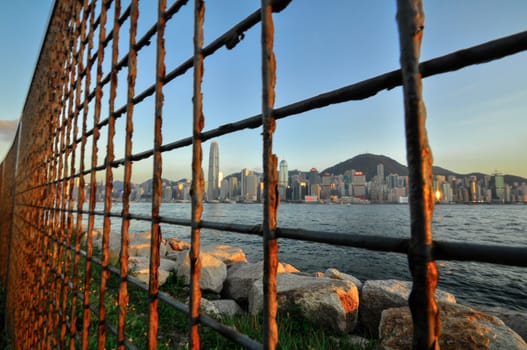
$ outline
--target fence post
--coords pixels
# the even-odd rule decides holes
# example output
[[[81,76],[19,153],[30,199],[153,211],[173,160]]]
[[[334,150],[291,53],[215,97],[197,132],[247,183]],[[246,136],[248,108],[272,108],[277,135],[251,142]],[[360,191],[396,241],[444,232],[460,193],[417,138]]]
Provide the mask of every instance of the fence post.
[[[398,9],[397,16],[399,31],[405,112],[406,142],[410,189],[409,196],[411,224],[411,236],[408,255],[409,265],[413,280],[412,290],[409,299],[409,304],[413,320],[413,349],[439,349],[439,333],[440,325],[438,308],[435,299],[435,293],[438,277],[437,267],[432,257],[432,235],[431,228],[434,203],[432,188],[432,154],[428,142],[425,124],[426,115],[425,108],[422,98],[422,88],[419,67],[420,48],[424,26],[424,14],[421,0],[398,0]]]
[[[261,10],[262,36],[262,104],[263,144],[264,194],[263,220],[264,268],[263,289],[264,293],[263,308],[263,326],[264,338],[263,343],[265,349],[274,349],[278,342],[278,329],[276,321],[277,309],[277,288],[276,281],[278,262],[278,242],[276,237],[278,198],[277,156],[272,153],[272,142],[276,124],[273,114],[275,99],[276,67],[276,59],[273,51],[274,37],[274,28],[272,14],[273,10],[271,0],[262,0]]]
[[[205,5],[203,0],[195,0],[194,5],[194,14],[193,65],[194,69],[193,76],[193,114],[192,137],[192,156],[191,211],[191,248],[189,253],[190,265],[190,303],[189,322],[190,326],[189,339],[189,345],[190,349],[200,349],[200,340],[198,324],[199,318],[199,311],[201,299],[201,292],[199,280],[201,274],[200,251],[200,238],[201,230],[200,226],[203,209],[204,189],[204,177],[202,167],[202,132],[204,125],[203,107],[202,104],[203,97],[202,93],[203,65],[204,57],[203,53],[204,33],[203,29],[205,10]]]

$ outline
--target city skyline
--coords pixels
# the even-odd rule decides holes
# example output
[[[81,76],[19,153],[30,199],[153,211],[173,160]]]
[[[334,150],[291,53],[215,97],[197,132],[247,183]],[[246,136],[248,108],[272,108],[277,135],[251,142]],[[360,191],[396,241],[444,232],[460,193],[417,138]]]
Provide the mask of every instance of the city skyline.
[[[278,171],[279,175],[278,188],[280,200],[290,202],[359,204],[382,203],[408,203],[409,181],[406,168],[393,160],[383,156],[369,155],[360,155],[352,159],[356,162],[344,168],[336,166],[334,172],[326,171],[319,172],[315,167],[307,171],[288,171],[286,160],[281,160]],[[451,173],[446,169],[437,169],[440,173],[433,174],[432,190],[436,201],[442,203],[527,203],[527,179],[509,178],[508,182],[504,174],[469,174],[463,175]],[[251,203],[262,202],[263,174],[244,168],[240,172],[221,178],[221,186],[213,174],[205,184],[207,195],[203,198],[208,202],[234,202]],[[177,201],[190,202],[191,179],[172,180],[164,178],[162,186],[162,200],[166,202]],[[132,184],[131,201],[149,201],[152,197],[152,181],[148,180],[140,184]],[[212,143],[212,149],[215,156],[211,158],[210,170],[211,174],[216,173],[215,167],[218,163],[218,143]],[[114,182],[112,197],[119,202],[123,193],[121,182]],[[97,200],[104,200],[104,186],[102,182],[97,185]],[[376,163],[373,167],[372,162]]]
[[[366,156],[387,158],[401,166],[407,168],[407,166],[390,157],[385,155],[367,154],[360,154],[327,167],[322,168],[314,165],[309,169],[303,169],[295,168],[289,169],[288,161],[284,159],[279,159],[279,164],[277,171],[279,178],[279,184],[285,182],[289,173],[309,173],[315,170],[321,174],[326,173],[339,176],[340,172],[324,171],[327,169],[332,168],[344,162],[352,160],[356,157]],[[466,173],[461,173],[449,168],[434,164],[434,168],[442,169],[441,174],[437,174],[433,172],[433,176],[440,175],[444,172],[450,173],[456,176],[462,177],[475,175],[488,176],[500,175],[507,176],[511,176],[515,178],[520,178],[527,182],[527,177],[518,176],[514,174],[510,174],[497,170],[487,173],[476,171],[470,171]],[[262,169],[246,167],[230,172],[226,172],[222,171],[221,167],[218,167],[219,179],[218,183],[220,184],[230,177],[238,175],[245,171],[248,174],[256,174],[260,176],[263,174]],[[185,181],[190,181],[191,177],[179,177],[173,178],[169,176],[163,176],[163,178],[174,182]],[[375,166],[383,170],[380,171],[376,170],[373,174],[383,174],[385,178],[390,174],[384,172],[384,164],[380,163]],[[132,183],[138,184],[151,181],[151,177],[144,179],[132,179]],[[359,166],[354,170],[362,172],[366,175],[373,176],[362,167]],[[207,169],[207,177],[206,186],[210,182]],[[121,178],[115,178],[114,181],[122,182]],[[102,181],[103,179],[97,180]]]
[[[527,178],[527,164],[525,160],[527,120],[527,87],[526,52],[500,60],[423,80],[423,94],[428,116],[427,125],[434,163],[460,173],[478,172],[490,174],[497,171]],[[338,1],[331,7],[313,7],[306,2],[294,1],[282,12],[275,15],[277,68],[276,108],[399,68],[399,51],[395,15],[395,2],[366,4]],[[406,165],[402,98],[400,88],[379,93],[367,101],[343,103],[278,121],[274,141],[274,152],[281,159],[287,159],[290,169],[326,168],[354,154],[367,153],[384,154]],[[425,2],[426,19],[422,53],[422,61],[518,32],[526,30],[524,15],[527,11],[527,3],[523,1],[471,1],[461,2]],[[10,53],[0,57],[1,76],[0,91],[0,160],[11,144],[13,132],[22,109],[40,45],[35,39],[43,36],[52,2],[43,0],[35,4],[6,3],[1,14],[1,44]],[[260,100],[259,41],[258,29],[249,30],[233,52],[222,49],[214,58],[205,60],[204,97],[205,130],[259,113]],[[261,169],[261,130],[255,128],[216,140],[222,144],[222,170],[226,175],[244,168]],[[166,87],[166,125],[185,125],[164,131],[164,142],[172,142],[188,136],[191,114],[191,76],[187,73],[175,87]],[[226,1],[222,4],[208,3],[205,16],[206,44],[258,7],[259,1]],[[152,149],[153,133],[153,107],[147,103],[137,108],[133,153]],[[191,55],[191,5],[181,13],[181,25],[188,35],[187,41],[167,40],[168,68]],[[191,177],[190,148],[163,154],[164,176],[175,178]],[[134,182],[151,178],[151,160],[135,163],[132,174]],[[140,21],[145,18],[149,23],[154,12],[146,2],[141,2]],[[139,56],[139,70],[149,69],[152,56]],[[124,153],[123,138],[120,133],[115,140],[118,159]],[[209,142],[203,142],[204,159],[208,159]],[[8,30],[22,21],[27,24],[15,32]],[[149,85],[139,77],[137,92]],[[116,169],[115,178],[123,177],[121,169]],[[171,42],[181,43],[181,50]],[[176,32],[169,28],[167,36]],[[142,35],[145,29],[141,27],[138,34]]]

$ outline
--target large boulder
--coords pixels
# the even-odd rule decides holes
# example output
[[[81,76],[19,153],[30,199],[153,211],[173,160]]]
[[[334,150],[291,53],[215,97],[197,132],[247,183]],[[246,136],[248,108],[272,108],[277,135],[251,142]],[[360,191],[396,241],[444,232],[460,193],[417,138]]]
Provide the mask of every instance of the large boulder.
[[[188,255],[188,251],[186,250],[182,250],[184,251],[167,251],[167,253],[163,258],[171,260],[177,262],[178,266],[184,261],[186,256]]]
[[[148,257],[150,256],[151,238],[151,232],[143,232],[139,233],[129,233],[129,256],[143,256]],[[162,257],[166,255],[166,244],[162,241],[160,245],[160,256]]]
[[[246,256],[244,252],[241,248],[227,245],[219,245],[215,246],[204,246],[201,248],[201,252],[210,254],[215,257],[221,260],[228,266],[232,265],[233,263],[242,262],[247,262]]]
[[[263,261],[255,263],[236,263],[229,267],[228,272],[227,279],[226,279],[222,294],[227,298],[236,300],[240,304],[245,305],[247,304],[249,292],[255,280],[263,278]],[[293,272],[299,272],[295,267],[289,264],[279,263],[278,266],[278,273]]]
[[[456,350],[460,349],[469,350],[497,350],[501,349],[514,350],[527,349],[527,345],[521,337],[497,318],[462,305],[439,302],[441,325],[441,334],[439,338],[439,345],[442,350]],[[408,307],[401,307],[388,309],[383,311],[379,328],[380,341],[380,349],[387,350],[400,350],[411,349],[413,328],[411,314]]]
[[[522,312],[522,311],[506,309],[501,307],[485,307],[479,306],[473,308],[477,310],[496,317],[500,319],[509,327],[513,330],[525,340],[527,341],[527,312]]]
[[[215,316],[220,318],[225,317],[232,317],[238,315],[244,314],[244,310],[232,299],[227,299],[209,300],[202,297],[200,307],[201,311],[211,316]]]
[[[329,328],[337,332],[346,333],[353,331],[358,321],[359,299],[358,290],[355,284],[350,281],[316,277],[292,273],[282,273],[277,276],[277,290],[279,307],[298,307],[303,317],[312,321],[324,328]],[[249,313],[256,314],[263,308],[263,279],[255,281],[249,294]]]
[[[149,266],[150,262],[148,257],[135,256],[133,257],[129,257],[129,272],[144,273],[149,271]],[[176,271],[177,267],[178,267],[177,262],[173,261],[169,259],[161,258],[160,263],[159,270],[164,270],[169,272]]]
[[[129,270],[130,274],[144,283],[147,284],[149,283],[149,258],[139,256],[129,257]],[[164,284],[168,278],[171,272],[176,271],[177,263],[168,259],[160,258],[160,265],[158,270],[159,284],[160,286]]]
[[[201,253],[200,256],[201,269],[200,280],[200,289],[210,291],[217,293],[221,293],[224,282],[227,276],[227,267],[223,262],[212,255],[207,253]],[[190,258],[188,252],[177,270],[177,275],[184,278],[185,283],[190,283]]]
[[[121,236],[119,232],[109,232],[109,251],[110,263],[114,265],[118,263],[120,255],[121,240]],[[92,231],[93,245],[94,248],[102,251],[103,229],[99,228]]]
[[[165,284],[167,280],[170,275],[170,272],[163,270],[159,270],[158,272],[158,276],[159,286],[161,286]],[[149,274],[148,272],[144,273],[137,273],[135,272],[131,274],[137,279],[143,283],[147,285],[149,284]]]
[[[179,241],[176,237],[166,238],[166,247],[167,253],[170,253],[176,251],[180,251],[189,250],[191,246],[188,242],[180,240]]]
[[[359,292],[362,288],[362,282],[357,278],[352,275],[341,272],[338,270],[334,268],[328,268],[324,273],[324,277],[340,280],[347,280],[352,282],[356,285],[359,290]]]
[[[378,332],[378,328],[382,311],[386,309],[408,305],[408,297],[411,291],[412,286],[412,282],[390,279],[392,280],[369,280],[364,283],[361,292],[360,320],[363,327],[369,331],[372,336],[377,336]],[[436,292],[436,300],[452,303],[456,303],[455,296],[447,292],[437,289]]]
[[[151,236],[151,232],[147,231],[145,232],[129,233],[129,244],[128,248],[129,252],[129,256],[139,256],[148,257],[150,256]],[[115,265],[118,263],[121,249],[121,232],[110,232],[109,248],[110,262]],[[93,246],[98,249],[102,249],[102,243],[103,229],[97,229],[92,231],[93,239]],[[160,244],[160,256],[166,256],[166,243],[162,241]]]

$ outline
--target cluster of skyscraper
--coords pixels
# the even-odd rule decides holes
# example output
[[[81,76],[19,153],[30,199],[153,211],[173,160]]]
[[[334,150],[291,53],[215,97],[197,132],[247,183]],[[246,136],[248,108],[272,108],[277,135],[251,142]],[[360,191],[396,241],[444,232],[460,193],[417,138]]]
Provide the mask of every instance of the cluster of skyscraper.
[[[343,174],[338,175],[326,173],[320,174],[315,167],[308,172],[296,172],[290,175],[287,169],[287,163],[283,160],[280,164],[280,178],[279,189],[281,200],[297,201],[318,202],[362,203],[375,202],[392,202],[394,203],[407,201],[407,192],[408,184],[407,177],[396,174],[391,174],[385,178],[383,164],[377,165],[377,173],[371,181],[366,181],[366,173],[354,169],[348,170]],[[289,175],[286,182],[286,174]]]
[[[527,185],[524,181],[523,183],[515,182],[511,184],[506,184],[503,174],[497,173],[493,175],[485,175],[481,176],[471,175],[458,178],[455,176],[434,176],[434,193],[437,201],[449,203],[452,202],[464,203],[468,202],[477,203],[527,203]]]
[[[367,180],[367,173],[352,169],[340,174],[319,173],[315,167],[308,172],[289,171],[287,162],[283,159],[279,164],[279,193],[281,201],[306,202],[371,203],[405,203],[408,199],[408,177],[393,173],[386,175],[383,163],[377,165],[376,174]],[[502,174],[477,176],[473,175],[461,177],[436,175],[433,179],[433,190],[436,201],[446,203],[496,203],[527,202],[527,186],[526,182],[506,184]],[[232,174],[224,178],[219,165],[219,145],[215,141],[210,144],[209,159],[205,198],[209,202],[259,202],[263,191],[262,175],[245,167],[239,174]],[[190,180],[185,179],[178,181],[163,180],[162,191],[162,201],[190,201]],[[152,197],[152,180],[139,184],[132,184],[131,201],[149,201]],[[122,183],[114,182],[112,197],[118,201],[122,195]],[[97,200],[104,201],[104,186],[101,182],[97,187]],[[78,192],[78,185],[73,189],[74,197]],[[89,193],[89,185],[85,192]]]
[[[385,176],[383,163],[378,164],[376,174],[368,181],[365,172],[352,169],[338,175],[326,173],[320,174],[315,167],[308,172],[293,171],[289,173],[287,161],[283,160],[279,163],[279,193],[282,201],[360,203],[404,203],[408,201],[408,177],[392,173]],[[454,176],[434,176],[433,189],[436,200],[443,203],[460,202],[527,202],[527,187],[525,183],[509,185],[505,184],[503,175],[496,174],[492,176],[484,176],[480,178],[474,175],[461,178]],[[224,179],[219,171],[219,151],[217,142],[211,142],[209,161],[207,200],[212,201],[235,201],[250,202],[259,201],[263,188],[261,175],[247,169],[243,169],[240,174],[234,174]]]
[[[246,168],[240,172],[239,176],[230,176],[225,179],[219,169],[219,144],[215,141],[211,143],[209,154],[208,175],[206,200],[210,202],[219,201],[237,201],[254,202],[259,200],[261,177],[254,172]]]

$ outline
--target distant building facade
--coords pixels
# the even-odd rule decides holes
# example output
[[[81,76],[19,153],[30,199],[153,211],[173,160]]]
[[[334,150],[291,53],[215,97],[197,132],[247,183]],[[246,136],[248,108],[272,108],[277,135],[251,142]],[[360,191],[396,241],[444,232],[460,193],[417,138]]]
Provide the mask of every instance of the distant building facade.
[[[210,146],[209,157],[208,177],[207,200],[214,200],[218,199],[220,194],[219,191],[220,178],[219,165],[219,147],[217,142],[213,141]]]

